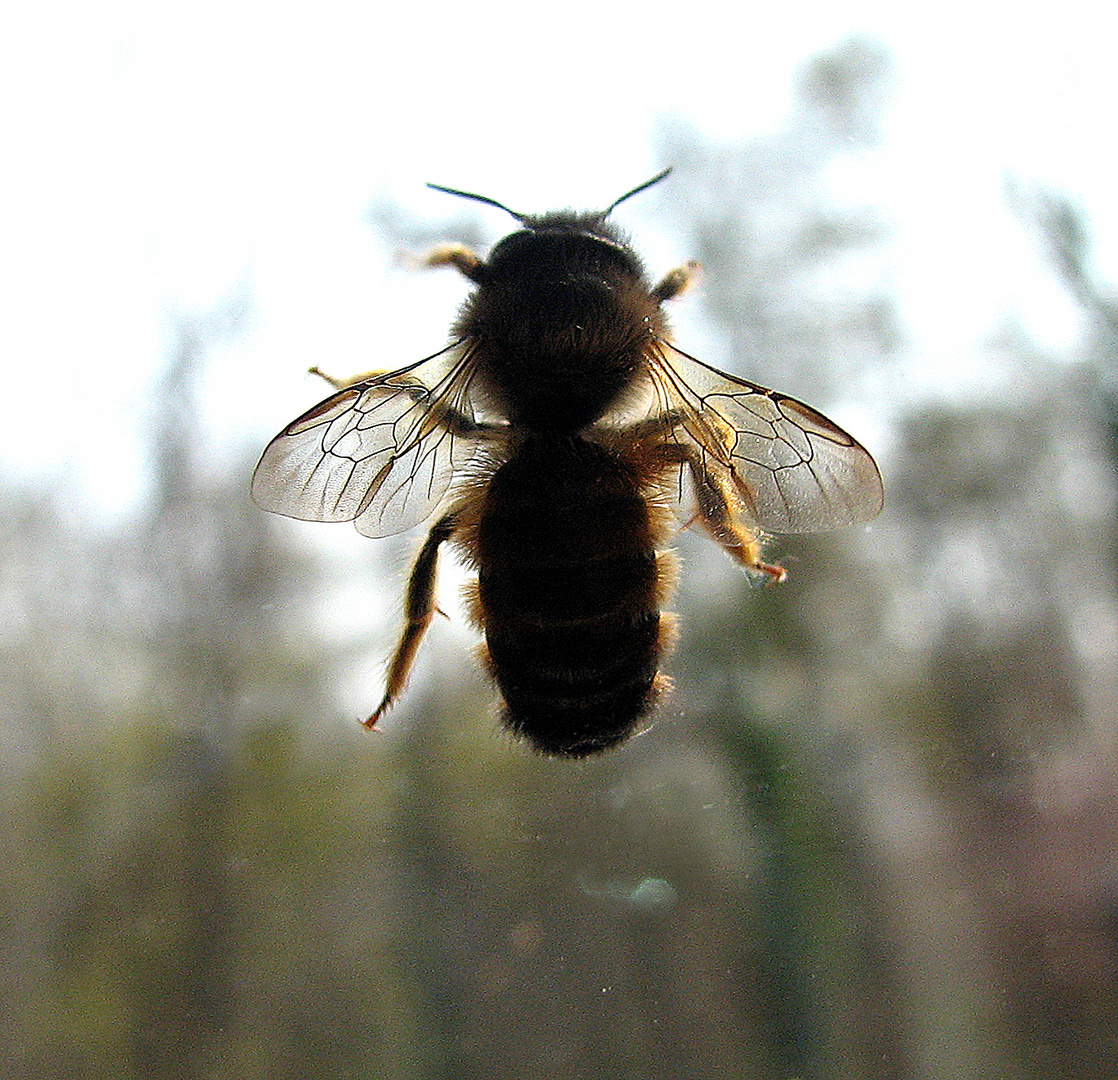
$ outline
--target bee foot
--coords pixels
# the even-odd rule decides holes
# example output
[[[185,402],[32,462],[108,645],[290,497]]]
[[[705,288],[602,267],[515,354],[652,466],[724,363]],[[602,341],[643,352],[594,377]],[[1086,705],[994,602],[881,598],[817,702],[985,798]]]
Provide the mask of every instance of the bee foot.
[[[768,576],[768,583],[780,583],[786,580],[788,575],[786,569],[782,566],[778,564],[770,564],[761,562],[754,568]]]

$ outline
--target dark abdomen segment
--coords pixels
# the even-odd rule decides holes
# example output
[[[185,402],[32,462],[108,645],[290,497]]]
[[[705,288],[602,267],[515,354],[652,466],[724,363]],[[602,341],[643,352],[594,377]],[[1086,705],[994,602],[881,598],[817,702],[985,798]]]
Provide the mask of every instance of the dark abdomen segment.
[[[633,468],[606,448],[578,437],[532,437],[492,476],[478,525],[479,596],[492,669],[506,705],[505,723],[547,753],[582,757],[605,749],[628,736],[655,696],[661,647],[658,576],[654,534],[648,508]]]

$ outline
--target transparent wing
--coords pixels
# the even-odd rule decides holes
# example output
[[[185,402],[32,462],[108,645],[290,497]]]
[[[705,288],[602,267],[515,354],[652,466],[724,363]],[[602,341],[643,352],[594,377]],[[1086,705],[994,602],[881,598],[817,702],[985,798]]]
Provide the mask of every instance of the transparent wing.
[[[697,449],[704,467],[729,490],[737,491],[745,515],[760,529],[778,533],[805,533],[823,531],[873,519],[883,506],[882,480],[873,458],[856,440],[814,409],[797,400],[714,369],[663,341],[649,358],[655,409],[668,432],[665,438]]]
[[[375,538],[403,531],[431,516],[445,494],[455,473],[467,464],[482,443],[497,436],[502,425],[479,422],[469,396],[476,369],[469,347],[459,343],[403,369],[369,377],[342,389],[309,410],[282,430],[265,449],[253,475],[252,496],[261,509],[300,519],[320,522],[354,521],[359,533]]]

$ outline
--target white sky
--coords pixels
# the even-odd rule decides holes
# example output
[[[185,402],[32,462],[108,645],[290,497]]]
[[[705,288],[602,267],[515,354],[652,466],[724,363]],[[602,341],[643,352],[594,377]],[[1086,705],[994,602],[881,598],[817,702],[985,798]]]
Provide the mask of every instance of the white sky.
[[[0,131],[6,164],[0,174],[0,351],[9,406],[0,434],[0,468],[13,475],[74,475],[95,505],[110,509],[135,497],[142,474],[138,425],[157,407],[151,392],[168,353],[170,317],[207,309],[241,286],[252,295],[253,324],[229,347],[212,385],[215,428],[262,440],[321,394],[302,372],[312,362],[341,373],[408,362],[440,346],[462,286],[449,275],[398,275],[367,221],[371,201],[385,195],[434,223],[462,209],[422,186],[428,180],[486,193],[522,210],[603,205],[668,163],[653,159],[650,138],[659,117],[678,116],[717,140],[738,141],[777,127],[788,110],[793,73],[807,58],[855,33],[871,35],[892,51],[896,71],[885,148],[868,191],[897,230],[897,272],[914,351],[950,376],[1007,315],[1019,315],[1051,349],[1072,347],[1075,314],[1043,276],[1001,193],[1005,176],[1059,188],[1086,209],[1104,278],[1118,279],[1118,169],[1112,120],[1118,95],[1114,16],[1096,0],[1049,5],[950,2],[912,12],[895,3],[675,4],[576,0],[559,5],[424,2],[386,10],[379,4],[150,3],[106,0],[21,5],[0,34]],[[404,318],[418,303],[434,322]],[[510,223],[495,216],[494,239]]]

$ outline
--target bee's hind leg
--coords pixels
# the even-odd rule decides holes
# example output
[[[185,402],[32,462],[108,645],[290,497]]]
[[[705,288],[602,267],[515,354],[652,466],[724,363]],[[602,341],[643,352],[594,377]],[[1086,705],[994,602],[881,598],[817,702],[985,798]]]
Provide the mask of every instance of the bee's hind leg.
[[[373,730],[380,719],[391,707],[406,687],[418,649],[436,611],[435,592],[439,546],[453,534],[458,524],[458,513],[452,512],[439,519],[431,529],[414,563],[409,580],[406,598],[406,625],[389,667],[384,697],[376,709],[363,723],[367,729]]]
[[[761,557],[760,533],[735,520],[725,493],[707,472],[692,468],[699,506],[699,519],[710,535],[740,564],[747,570],[755,574],[764,575],[773,582],[783,582],[788,573],[782,565],[764,562]]]
[[[782,565],[764,562],[761,556],[761,539],[759,531],[739,520],[733,509],[738,503],[704,467],[698,454],[690,448],[674,443],[665,443],[656,447],[655,455],[667,465],[685,464],[689,469],[693,482],[698,505],[695,517],[732,558],[752,574],[763,575],[773,582],[783,582],[788,574]]]

